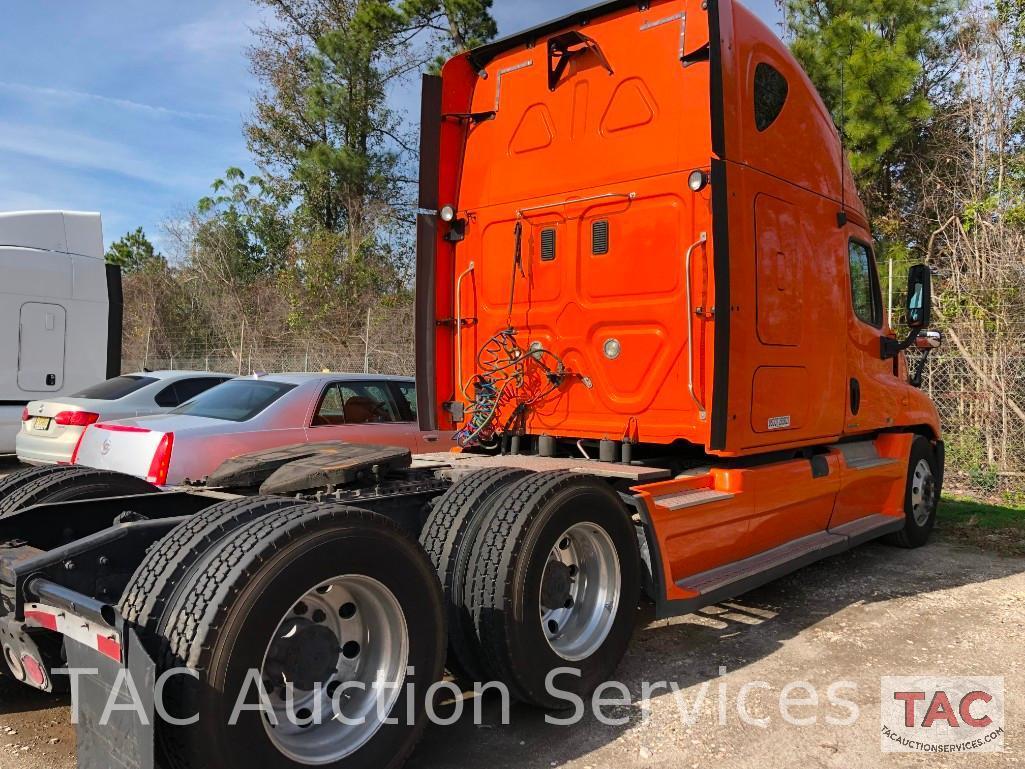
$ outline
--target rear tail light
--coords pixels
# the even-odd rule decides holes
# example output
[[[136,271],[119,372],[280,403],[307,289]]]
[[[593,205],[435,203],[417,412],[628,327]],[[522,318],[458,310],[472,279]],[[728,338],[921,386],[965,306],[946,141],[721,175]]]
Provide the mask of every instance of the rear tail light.
[[[130,425],[108,424],[101,423],[96,425],[96,428],[113,432],[138,433],[147,433],[151,431],[147,428],[144,428]]]
[[[154,454],[146,480],[151,483],[160,486],[166,483],[173,446],[174,433],[165,433],[161,438]]]
[[[90,427],[86,426],[81,433],[72,453],[70,461],[70,465],[76,465],[80,448],[85,435]]]
[[[30,415],[27,406],[22,409],[23,411],[21,417],[21,421],[24,422],[29,421]]]
[[[57,414],[54,418],[55,424],[66,426],[87,426],[96,423],[100,417],[100,414],[83,411],[65,411]]]

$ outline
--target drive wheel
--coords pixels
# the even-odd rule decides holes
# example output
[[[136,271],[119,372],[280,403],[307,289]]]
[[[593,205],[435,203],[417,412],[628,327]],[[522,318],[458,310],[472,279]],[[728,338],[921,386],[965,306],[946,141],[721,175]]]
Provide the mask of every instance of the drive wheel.
[[[914,439],[911,447],[905,495],[905,528],[888,538],[891,544],[910,549],[921,547],[928,543],[935,525],[940,497],[939,480],[941,476],[935,452],[931,444],[926,438],[919,436]]]
[[[453,675],[465,683],[482,682],[485,675],[477,635],[464,601],[464,593],[468,563],[490,503],[501,495],[510,484],[532,473],[526,469],[493,468],[470,473],[459,480],[438,499],[422,531],[420,541],[435,567],[441,582],[448,620],[449,641],[448,668]]]
[[[81,468],[74,466],[60,465],[56,466],[51,465],[25,468],[9,474],[0,479],[0,500],[16,490],[40,477],[47,476],[54,478],[67,473],[81,470]]]
[[[32,505],[159,492],[157,487],[137,477],[110,471],[78,466],[49,468],[52,472],[34,476],[27,482],[14,488],[0,500],[0,518],[4,518]]]
[[[566,708],[566,698],[553,696],[551,683],[561,691],[585,696],[611,677],[628,646],[640,591],[640,564],[635,526],[616,492],[605,482],[590,476],[558,472],[537,474],[520,480],[504,491],[501,503],[494,505],[484,526],[469,569],[468,610],[473,618],[489,674],[507,684],[514,697],[527,703],[550,709]],[[558,668],[574,671],[548,681],[549,674]]]
[[[160,763],[173,769],[216,766],[220,769],[249,769],[255,760],[268,769],[320,766],[336,769],[394,769],[409,755],[426,724],[425,694],[441,676],[445,649],[443,610],[436,573],[416,541],[386,519],[365,511],[337,506],[310,504],[272,512],[236,530],[208,551],[166,613],[160,629],[169,644],[159,664],[164,671],[185,666],[196,675],[169,678],[163,700],[172,719],[199,717],[193,725],[158,724]],[[262,710],[238,709],[239,702]]]
[[[256,497],[230,500],[216,504],[193,516],[170,532],[147,552],[121,597],[119,608],[125,620],[136,625],[141,632],[140,638],[155,653],[160,644],[155,634],[166,606],[171,603],[176,592],[187,581],[186,576],[209,550],[232,532],[258,518],[286,507],[296,507],[304,504],[294,499],[273,497]]]

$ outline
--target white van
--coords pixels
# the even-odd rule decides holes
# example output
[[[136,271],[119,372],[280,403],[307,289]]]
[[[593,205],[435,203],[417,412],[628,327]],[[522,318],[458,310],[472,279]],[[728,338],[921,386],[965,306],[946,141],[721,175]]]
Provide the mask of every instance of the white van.
[[[29,401],[70,394],[120,373],[122,318],[121,276],[119,268],[105,264],[100,214],[53,211],[31,212],[0,213],[0,454],[13,453],[23,411]]]

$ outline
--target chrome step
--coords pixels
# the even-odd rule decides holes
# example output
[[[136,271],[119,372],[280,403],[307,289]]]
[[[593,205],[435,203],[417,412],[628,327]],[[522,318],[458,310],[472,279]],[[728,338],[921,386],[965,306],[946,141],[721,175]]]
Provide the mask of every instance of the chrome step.
[[[673,493],[653,498],[654,505],[672,511],[676,511],[714,502],[732,499],[735,495],[731,493],[718,491],[711,489],[692,489]]]
[[[841,553],[862,543],[899,530],[904,526],[904,519],[881,515],[872,515],[826,531],[807,536],[745,559],[677,580],[678,588],[699,594],[702,605],[736,596],[825,558]]]
[[[791,566],[796,562],[809,563],[829,555],[831,550],[841,551],[846,546],[846,538],[826,532],[821,532],[788,543],[757,555],[682,579],[676,583],[680,588],[705,595],[734,584],[742,583],[751,578],[779,573],[779,576],[800,566]],[[766,582],[776,577],[769,576]]]
[[[856,442],[837,446],[843,455],[845,464],[849,469],[862,470],[894,464],[900,461],[894,458],[880,457],[875,442],[871,441]]]

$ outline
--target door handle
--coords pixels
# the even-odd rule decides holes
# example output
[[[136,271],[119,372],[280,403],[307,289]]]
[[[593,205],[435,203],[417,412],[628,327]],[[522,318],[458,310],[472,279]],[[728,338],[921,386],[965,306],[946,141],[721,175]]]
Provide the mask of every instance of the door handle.
[[[438,435],[425,435],[423,439],[427,442],[436,442],[440,439]]]
[[[859,379],[853,378],[850,381],[850,399],[852,415],[857,416],[860,410],[861,392]]]
[[[702,232],[698,241],[689,247],[686,253],[685,263],[686,281],[686,298],[687,306],[686,321],[688,345],[688,375],[689,393],[698,410],[700,420],[705,421],[707,414],[705,406],[697,396],[695,389],[694,369],[693,326],[694,316],[693,303],[691,289],[691,267],[693,254],[696,249],[706,243],[708,239],[707,232]]]

